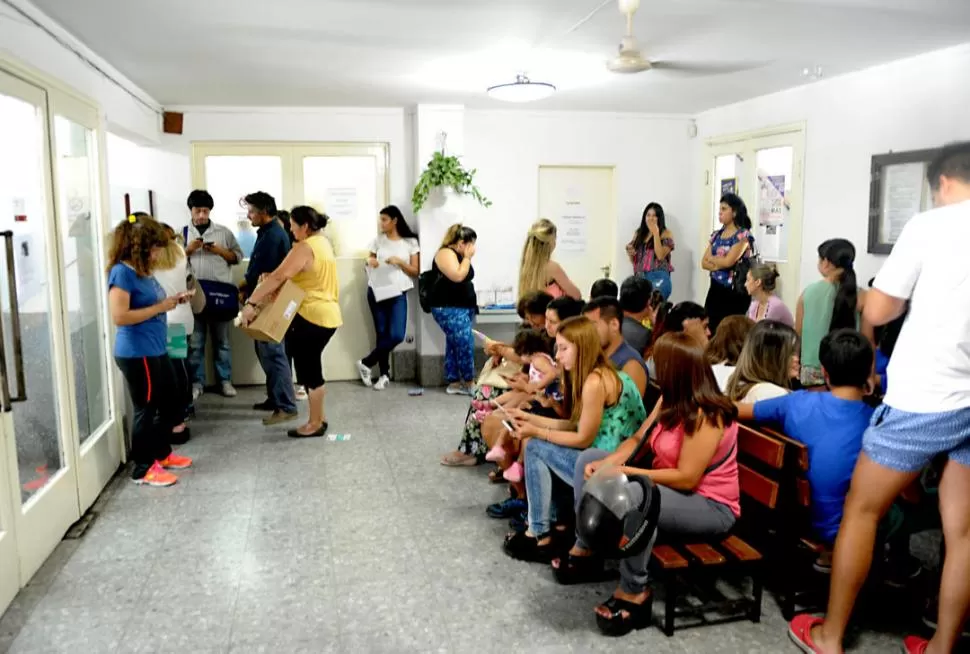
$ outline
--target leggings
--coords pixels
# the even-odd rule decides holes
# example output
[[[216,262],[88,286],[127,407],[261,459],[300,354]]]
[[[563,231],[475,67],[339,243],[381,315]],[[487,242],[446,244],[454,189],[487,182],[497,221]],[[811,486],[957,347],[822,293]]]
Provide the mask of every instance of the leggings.
[[[474,337],[472,333],[472,328],[475,312],[473,308],[448,307],[432,308],[432,316],[444,333],[446,338],[445,365],[445,382],[450,383],[461,381],[470,382],[475,380],[474,357]]]
[[[646,549],[638,555],[622,559],[620,565],[620,588],[624,593],[637,594],[647,591],[648,585],[647,565],[659,532],[696,536],[713,536],[726,533],[733,527],[736,518],[729,507],[695,493],[683,493],[658,484],[660,495],[660,508],[657,527]],[[591,449],[583,452],[576,462],[574,483],[575,499],[577,510],[582,494],[586,464],[605,458],[609,453],[602,450]],[[632,501],[639,503],[643,498],[642,489],[639,484],[631,483],[628,487]],[[639,526],[630,524],[625,535],[631,538]],[[576,545],[583,549],[590,549],[577,536]]]
[[[298,314],[290,325],[286,338],[294,360],[297,379],[298,384],[305,386],[308,392],[325,385],[322,359],[323,351],[335,333],[337,328],[324,327],[310,322]]]
[[[170,358],[173,368],[176,387],[176,396],[185,408],[181,413],[186,418],[194,412],[194,402],[192,396],[192,382],[186,358]]]
[[[181,423],[184,417],[184,406],[178,395],[176,376],[168,355],[154,357],[126,358],[115,357],[115,361],[125,379],[134,410],[131,438],[131,456],[134,463],[132,479],[140,479],[156,461],[164,460],[172,451],[169,442],[172,427]]]

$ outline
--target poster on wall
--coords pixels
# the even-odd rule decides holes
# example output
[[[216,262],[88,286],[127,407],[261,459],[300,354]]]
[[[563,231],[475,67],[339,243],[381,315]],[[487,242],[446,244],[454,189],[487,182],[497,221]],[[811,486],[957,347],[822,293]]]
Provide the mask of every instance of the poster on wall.
[[[786,192],[786,175],[768,175],[759,170],[758,175],[759,188],[757,214],[757,227],[755,235],[758,251],[763,261],[774,262],[785,262],[787,258],[787,227],[790,209],[790,202]]]
[[[338,220],[355,219],[357,216],[358,204],[357,189],[353,187],[341,187],[337,188],[327,188],[325,196],[325,206],[324,210],[331,219]]]
[[[567,200],[561,213],[558,222],[557,248],[564,251],[579,252],[586,250],[588,241],[588,213],[581,201],[575,200]]]
[[[726,179],[722,179],[720,183],[720,196],[722,197],[727,194],[737,194],[737,178],[728,178]]]

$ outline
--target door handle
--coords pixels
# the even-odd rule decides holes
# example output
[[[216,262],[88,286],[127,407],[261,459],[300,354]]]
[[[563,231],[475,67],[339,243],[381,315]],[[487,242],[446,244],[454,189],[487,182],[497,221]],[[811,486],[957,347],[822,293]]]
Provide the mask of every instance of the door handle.
[[[22,335],[16,279],[13,233],[10,229],[0,233],[5,242],[5,248],[10,310],[10,315],[17,394],[13,396],[9,395],[8,383],[6,369],[5,348],[0,347],[0,355],[3,359],[0,369],[3,375],[3,388],[0,392],[1,399],[6,399],[5,411],[10,411],[10,402],[23,402],[27,399],[24,364],[23,359]]]

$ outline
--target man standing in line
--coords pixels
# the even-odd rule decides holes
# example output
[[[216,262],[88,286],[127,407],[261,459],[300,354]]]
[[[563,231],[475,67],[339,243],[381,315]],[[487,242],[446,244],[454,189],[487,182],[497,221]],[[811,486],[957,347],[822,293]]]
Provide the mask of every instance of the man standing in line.
[[[871,566],[877,525],[897,497],[938,454],[947,456],[939,488],[939,500],[946,550],[939,595],[937,630],[931,641],[910,635],[903,641],[907,654],[949,654],[959,637],[970,599],[970,262],[964,249],[970,238],[970,142],[946,145],[926,170],[936,208],[914,216],[905,226],[866,297],[863,320],[878,327],[902,315],[908,299],[910,308],[889,363],[890,384],[882,406],[878,407],[863,438],[863,449],[856,465],[835,546],[826,618],[799,614],[790,622],[789,635],[799,648],[811,654],[841,654],[842,642],[853,606]]]
[[[192,272],[200,283],[211,282],[234,288],[230,267],[242,261],[243,253],[233,233],[225,227],[210,221],[210,213],[214,206],[213,197],[205,190],[193,190],[188,197],[187,204],[192,217],[185,234],[186,252]],[[212,332],[215,370],[221,394],[226,397],[234,397],[237,393],[231,383],[231,366],[230,331],[232,318],[212,317],[205,312],[196,315],[194,328],[189,344],[188,363],[193,379],[193,399],[197,399],[203,392],[206,379],[205,350],[207,335]]]
[[[253,226],[257,228],[257,235],[241,291],[243,296],[248,297],[257,286],[261,277],[275,271],[286,257],[290,250],[289,238],[280,221],[276,219],[277,209],[274,198],[268,194],[260,191],[247,195],[244,200],[248,206],[248,217]],[[255,350],[266,379],[267,400],[253,406],[255,410],[273,411],[272,415],[263,420],[263,424],[269,426],[289,421],[298,417],[291,371],[284,344],[278,343],[255,341]]]

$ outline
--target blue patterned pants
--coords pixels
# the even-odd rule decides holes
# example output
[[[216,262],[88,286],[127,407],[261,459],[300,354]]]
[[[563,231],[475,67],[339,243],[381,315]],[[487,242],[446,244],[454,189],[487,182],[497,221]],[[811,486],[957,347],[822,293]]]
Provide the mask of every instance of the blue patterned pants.
[[[475,381],[474,356],[474,337],[472,333],[472,328],[475,311],[470,308],[446,307],[432,309],[432,316],[444,333],[446,338],[445,363],[445,381],[449,383],[460,381],[471,382]]]

